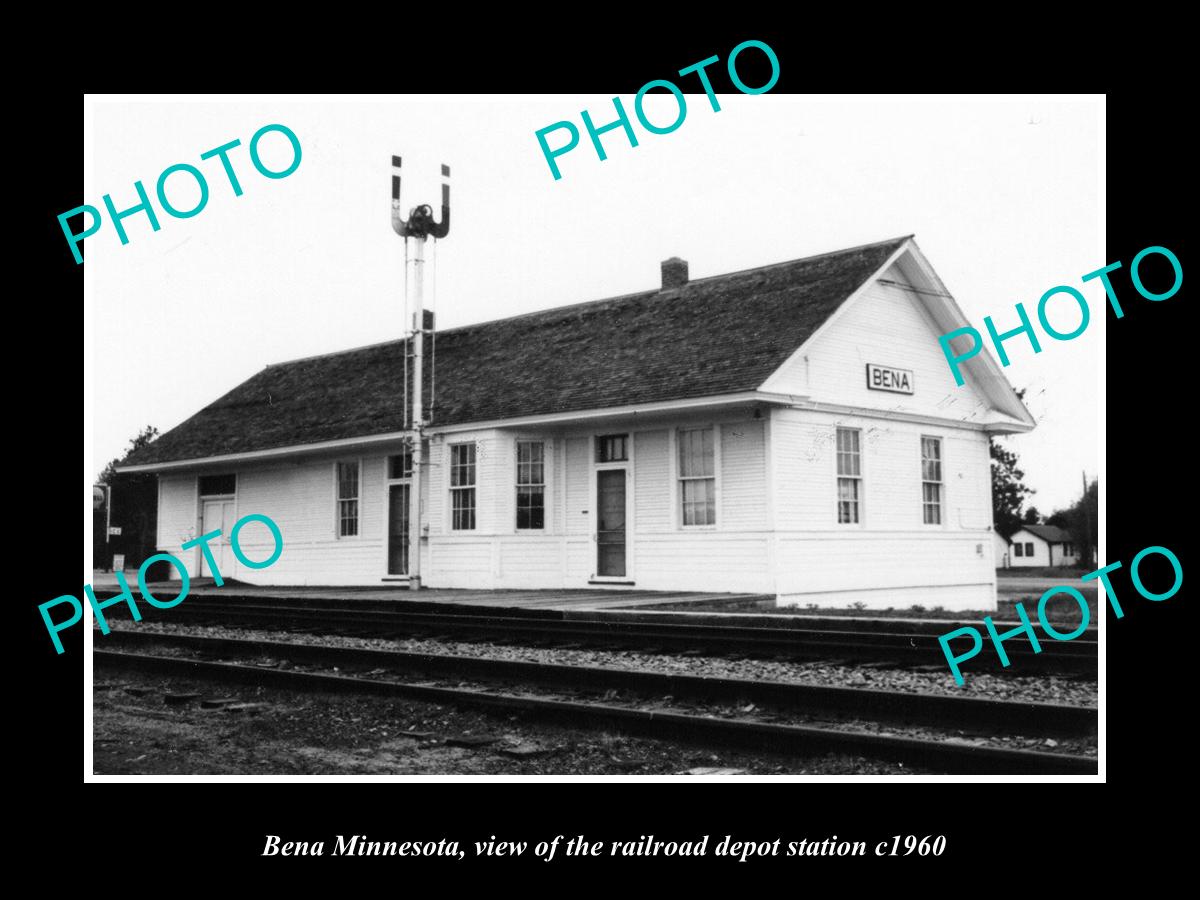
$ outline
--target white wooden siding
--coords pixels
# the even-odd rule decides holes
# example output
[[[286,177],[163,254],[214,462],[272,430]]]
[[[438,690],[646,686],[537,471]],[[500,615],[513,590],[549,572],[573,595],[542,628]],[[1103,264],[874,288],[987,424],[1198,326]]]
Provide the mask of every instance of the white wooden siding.
[[[774,409],[771,414],[777,589],[782,605],[860,602],[877,608],[939,605],[948,610],[995,608],[995,578],[987,437],[982,431],[961,427],[918,425],[862,415],[838,415],[791,409]],[[837,523],[836,429],[840,426],[861,430],[860,523]],[[924,525],[922,508],[921,435],[940,437],[943,449],[942,524]],[[907,599],[923,590],[931,592],[924,600]]]
[[[1043,539],[1024,530],[1020,530],[1013,535],[1011,539],[1012,544],[1021,543],[1025,549],[1021,557],[1017,557],[1014,550],[1012,556],[1012,563],[1014,567],[1050,567],[1049,545]],[[1027,552],[1029,543],[1033,544],[1033,555],[1029,556]]]
[[[675,486],[671,484],[672,474],[670,455],[670,431],[660,430],[638,432],[635,438],[637,447],[634,522],[637,535],[661,534],[671,531],[673,498],[676,492]]]
[[[198,488],[195,474],[180,475],[164,475],[159,477],[159,501],[156,546],[159,551],[181,556],[180,549],[181,545],[197,536],[198,516],[197,494]]]
[[[238,517],[257,512],[274,520],[283,538],[284,549],[279,559],[267,569],[254,570],[238,566],[238,577],[251,583],[319,585],[377,584],[386,572],[385,539],[385,454],[366,456],[346,455],[311,458],[296,464],[278,464],[249,467],[237,470]],[[345,537],[338,536],[336,481],[336,462],[359,460],[358,535]],[[265,529],[247,530],[243,546],[251,559],[264,559],[271,551],[270,537]]]
[[[723,532],[753,531],[761,533],[767,526],[767,497],[765,431],[762,421],[751,420],[726,424],[720,430],[720,457],[721,471],[717,528]]]
[[[762,422],[747,418],[706,421],[692,417],[641,430],[614,425],[593,430],[538,433],[523,430],[470,433],[496,464],[488,475],[481,466],[478,481],[480,507],[489,502],[495,515],[486,520],[481,516],[475,535],[444,533],[431,537],[433,562],[425,578],[429,587],[564,588],[588,586],[595,569],[593,480],[595,434],[630,432],[632,444],[629,558],[637,589],[735,591],[770,591],[773,584],[768,558],[765,431]],[[682,530],[674,509],[679,497],[672,460],[674,431],[681,426],[695,427],[720,425],[721,487],[717,527],[714,531]],[[543,533],[515,531],[515,445],[517,439],[546,440],[548,467],[547,527]],[[446,445],[468,438],[457,434]],[[441,494],[440,485],[433,483],[430,490]]]
[[[680,533],[638,535],[636,548],[638,564],[637,587],[641,589],[671,591],[757,592],[773,593],[773,578],[768,565],[768,536],[764,533],[746,533],[719,531],[691,531]]]
[[[566,501],[564,513],[565,517],[565,532],[570,535],[590,535],[591,531],[592,512],[589,506],[590,486],[588,473],[591,467],[591,439],[587,437],[571,437],[565,440],[566,454],[566,463],[564,472]]]
[[[817,336],[803,354],[792,359],[767,382],[772,391],[802,395],[816,401],[870,409],[880,409],[942,417],[961,421],[977,419],[985,408],[985,402],[969,385],[957,386],[937,339],[941,335],[923,308],[921,296],[909,290],[877,281],[851,302],[825,332]],[[866,366],[870,363],[914,372],[914,393],[910,395],[867,389]],[[907,283],[899,269],[893,265],[880,276],[883,280]]]

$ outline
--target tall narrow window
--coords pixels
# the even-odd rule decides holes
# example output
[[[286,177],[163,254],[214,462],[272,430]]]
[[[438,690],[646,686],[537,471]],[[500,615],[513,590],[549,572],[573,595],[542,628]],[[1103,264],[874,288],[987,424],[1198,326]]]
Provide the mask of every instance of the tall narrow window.
[[[942,459],[940,438],[921,436],[921,456],[923,503],[923,520],[925,524],[942,524]]]
[[[685,526],[710,526],[715,524],[715,481],[714,428],[680,430],[678,434],[680,495],[681,499],[681,523]]]
[[[516,528],[523,530],[544,528],[545,514],[545,472],[544,443],[539,441],[517,441],[516,515]]]
[[[838,520],[839,524],[852,524],[860,522],[860,505],[862,481],[860,439],[859,429],[836,428],[837,460]]]
[[[450,486],[452,520],[451,524],[452,530],[475,530],[476,512],[475,478],[476,448],[474,442],[451,445]]]
[[[359,465],[357,461],[337,463],[337,485],[338,531],[339,537],[349,537],[359,535]]]
[[[1018,543],[1012,545],[1014,549],[1014,555],[1017,557],[1024,557],[1023,544],[1018,542]]]

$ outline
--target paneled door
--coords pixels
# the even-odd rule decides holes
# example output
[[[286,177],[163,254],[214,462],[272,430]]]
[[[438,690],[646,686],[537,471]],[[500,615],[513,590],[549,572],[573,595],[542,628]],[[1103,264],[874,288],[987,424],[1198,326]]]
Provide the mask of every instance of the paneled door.
[[[626,575],[627,537],[626,518],[626,480],[627,474],[625,469],[604,469],[596,472],[597,480],[597,577],[620,577]]]
[[[388,575],[407,575],[409,571],[409,528],[410,488],[409,484],[391,484],[388,490]]]
[[[218,539],[209,543],[215,566],[223,575],[227,575],[231,569],[226,563],[231,561],[231,553],[228,549],[231,529],[235,523],[234,512],[235,501],[231,499],[207,499],[203,501],[202,516],[202,533],[206,534],[216,530],[222,531]],[[200,577],[212,577],[206,556],[200,552]]]

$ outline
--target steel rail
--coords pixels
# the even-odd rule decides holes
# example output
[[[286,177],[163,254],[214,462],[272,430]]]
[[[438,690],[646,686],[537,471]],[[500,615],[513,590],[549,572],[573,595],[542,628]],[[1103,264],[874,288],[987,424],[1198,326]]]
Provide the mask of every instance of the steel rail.
[[[431,634],[474,638],[652,646],[660,650],[715,648],[717,652],[735,652],[808,657],[842,657],[852,659],[894,659],[909,663],[946,664],[936,633],[801,627],[774,628],[754,626],[631,620],[623,617],[565,618],[544,614],[524,615],[524,610],[482,613],[461,607],[430,612],[352,608],[205,599],[201,601],[187,601],[168,610],[150,612],[149,618],[167,617],[179,621],[278,625],[324,629],[350,629],[365,635]],[[981,653],[970,664],[1013,674],[1050,668],[1093,674],[1097,667],[1097,642],[1080,639],[1071,642],[1041,641],[1042,653],[1035,654],[1028,641],[1009,641],[1005,648],[1014,665],[1002,670],[994,656]],[[110,607],[124,616],[124,607]]]
[[[993,774],[1095,774],[1098,761],[1088,757],[803,725],[789,725],[755,720],[706,716],[659,709],[646,709],[462,687],[448,687],[153,654],[95,648],[92,656],[97,663],[174,676],[229,681],[290,689],[362,693],[400,697],[439,704],[464,705],[518,712],[575,726],[613,728],[650,737],[744,747],[789,754],[840,752],[894,761],[950,773]]]
[[[1041,735],[1094,735],[1098,728],[1098,709],[1030,701],[1022,702],[983,697],[860,688],[579,665],[444,654],[434,654],[316,644],[129,630],[118,630],[103,639],[106,647],[127,647],[133,649],[157,646],[191,650],[212,655],[236,654],[242,657],[259,655],[309,663],[396,670],[429,675],[487,679],[596,690],[630,690],[644,695],[781,706],[804,711],[869,717],[878,721],[922,723],[943,727],[962,726]]]

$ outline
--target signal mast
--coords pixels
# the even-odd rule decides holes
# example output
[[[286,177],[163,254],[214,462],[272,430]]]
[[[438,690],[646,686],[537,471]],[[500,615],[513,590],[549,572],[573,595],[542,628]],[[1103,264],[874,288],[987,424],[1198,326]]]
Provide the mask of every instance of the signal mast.
[[[440,222],[434,220],[431,205],[424,204],[411,208],[407,221],[401,215],[401,156],[392,156],[391,218],[393,230],[405,239],[406,255],[413,268],[413,289],[415,309],[408,343],[413,361],[412,401],[406,410],[404,426],[411,444],[411,475],[409,509],[409,590],[421,589],[420,540],[421,531],[420,502],[423,456],[422,442],[424,431],[429,422],[423,397],[424,338],[427,331],[432,335],[435,323],[433,311],[424,311],[424,265],[426,240],[446,238],[450,225],[449,196],[449,167],[443,164],[441,170],[443,180]],[[414,245],[412,254],[407,253],[410,238]]]

